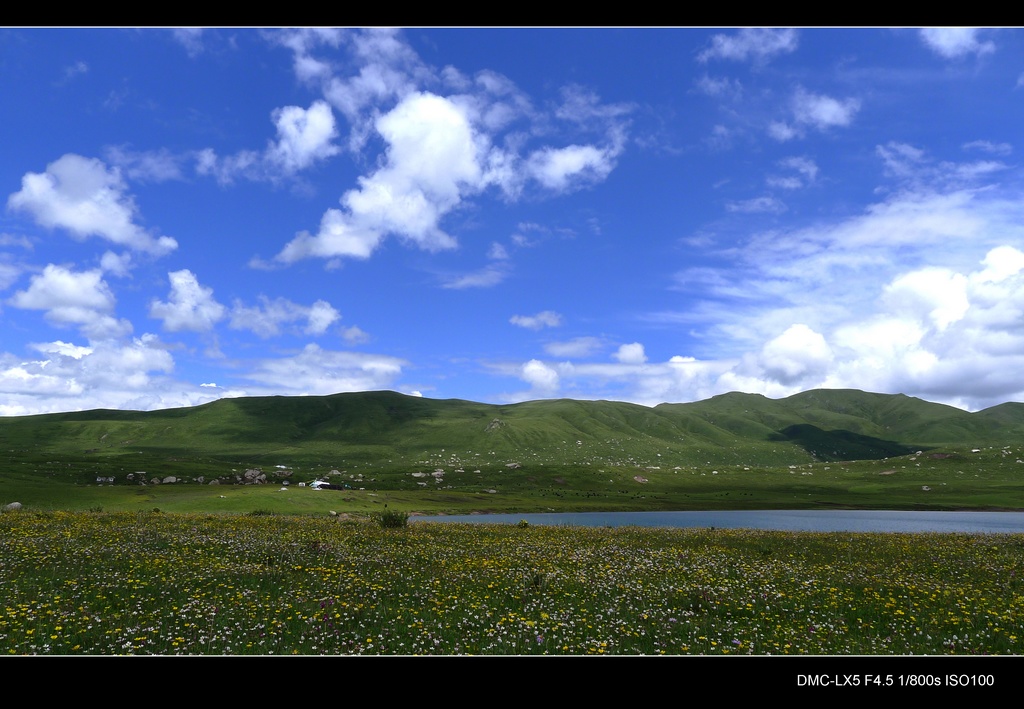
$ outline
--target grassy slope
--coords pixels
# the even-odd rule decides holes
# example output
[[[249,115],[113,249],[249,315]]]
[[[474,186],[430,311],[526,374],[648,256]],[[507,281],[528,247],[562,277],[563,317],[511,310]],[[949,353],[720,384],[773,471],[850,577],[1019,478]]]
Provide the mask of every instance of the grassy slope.
[[[817,461],[880,460],[916,450],[1012,445],[1024,434],[1024,404],[1007,404],[974,414],[909,397],[845,390],[816,390],[777,400],[736,392],[689,404],[665,404],[652,408],[622,402],[555,400],[496,406],[458,400],[434,400],[386,392],[349,393],[323,397],[265,397],[221,400],[193,408],[149,412],[95,411],[0,419],[0,503],[15,497],[58,500],[53,482],[76,483],[76,505],[116,494],[82,489],[100,475],[114,475],[120,486],[131,472],[230,481],[247,468],[260,466],[273,477],[278,465],[296,469],[295,482],[338,469],[351,488],[351,504],[373,509],[370,489],[387,494],[401,506],[439,510],[480,509],[596,509],[769,507],[838,504],[881,507],[912,506],[924,485],[938,492],[947,478],[929,483],[909,474],[881,480],[877,463],[819,466],[799,476],[792,471]],[[995,459],[1003,472],[979,479],[977,489],[958,486],[959,496],[938,505],[1024,507],[1024,488],[1005,455]],[[131,487],[134,505],[191,504],[184,492]],[[240,499],[267,494],[229,486],[218,491],[228,508]],[[968,474],[948,461],[924,458],[925,469],[942,468],[951,476]],[[288,506],[279,497],[265,499],[268,506]],[[434,469],[446,470],[442,481],[429,476]]]

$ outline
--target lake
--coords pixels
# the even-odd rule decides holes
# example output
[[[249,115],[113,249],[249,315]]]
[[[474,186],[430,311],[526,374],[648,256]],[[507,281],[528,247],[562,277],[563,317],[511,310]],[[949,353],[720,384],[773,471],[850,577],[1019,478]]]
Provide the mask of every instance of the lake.
[[[410,517],[410,523],[518,523],[521,519],[536,525],[591,526],[691,527],[744,528],[768,530],[878,532],[923,532],[1024,533],[1024,512],[813,510],[779,510],[751,511],[738,510],[732,511],[602,512],[460,515]]]

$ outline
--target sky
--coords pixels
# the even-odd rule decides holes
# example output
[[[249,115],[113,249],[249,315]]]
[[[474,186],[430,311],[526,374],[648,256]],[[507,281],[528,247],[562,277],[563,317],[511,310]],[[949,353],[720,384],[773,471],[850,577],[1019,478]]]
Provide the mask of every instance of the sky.
[[[547,398],[608,399],[652,406],[739,391],[779,398],[818,387],[901,393],[974,411],[1024,397],[1024,29],[742,28],[305,28],[3,28],[0,36],[0,416],[105,408],[145,410],[195,405],[224,397],[328,394],[372,389],[498,404]]]

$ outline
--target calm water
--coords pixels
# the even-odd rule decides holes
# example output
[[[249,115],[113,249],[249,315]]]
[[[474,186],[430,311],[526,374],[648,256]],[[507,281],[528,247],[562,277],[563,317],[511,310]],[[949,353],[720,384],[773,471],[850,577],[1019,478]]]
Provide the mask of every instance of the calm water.
[[[770,511],[713,511],[550,513],[431,516],[413,517],[410,522],[517,523],[522,519],[537,525],[680,527],[748,528],[770,530],[814,531],[1024,533],[1024,512],[984,512],[805,510],[795,511],[774,510]]]

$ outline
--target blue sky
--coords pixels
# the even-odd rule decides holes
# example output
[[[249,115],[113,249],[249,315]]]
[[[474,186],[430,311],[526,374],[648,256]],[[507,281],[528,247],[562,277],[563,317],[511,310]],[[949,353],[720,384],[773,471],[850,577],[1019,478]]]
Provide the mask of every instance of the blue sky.
[[[225,396],[308,395],[375,389],[494,403],[558,397],[656,403],[699,400],[731,390],[776,397],[820,387],[903,393],[972,410],[1024,397],[1024,186],[1020,164],[1024,118],[1024,31],[1017,29],[45,29],[0,29],[0,35],[0,416],[102,408],[150,409],[199,404]]]

